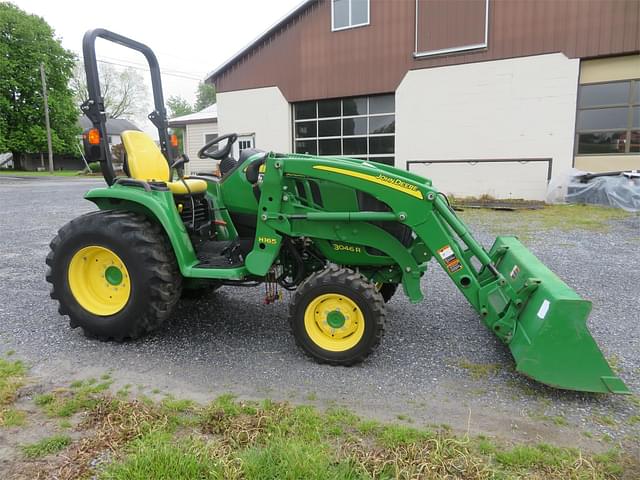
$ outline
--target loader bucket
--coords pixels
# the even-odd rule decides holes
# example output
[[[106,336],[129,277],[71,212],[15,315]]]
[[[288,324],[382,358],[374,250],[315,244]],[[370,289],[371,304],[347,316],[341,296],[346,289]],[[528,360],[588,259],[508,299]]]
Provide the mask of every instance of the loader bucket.
[[[498,237],[489,254],[495,262],[498,270],[517,293],[535,278],[540,282],[518,311],[514,333],[508,344],[516,363],[516,370],[538,381],[557,388],[581,391],[609,393],[630,393],[621,379],[613,372],[586,326],[586,320],[591,310],[591,302],[583,299],[538,259],[515,237]]]

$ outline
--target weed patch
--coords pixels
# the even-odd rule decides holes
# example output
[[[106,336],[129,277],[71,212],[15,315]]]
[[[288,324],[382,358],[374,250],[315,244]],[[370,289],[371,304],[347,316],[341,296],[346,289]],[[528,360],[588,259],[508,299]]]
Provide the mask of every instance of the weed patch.
[[[111,381],[107,381],[99,383],[93,379],[85,381],[73,381],[68,389],[62,388],[42,395],[38,395],[35,399],[35,403],[42,408],[48,416],[67,418],[81,411],[91,410],[98,403],[102,393],[109,388]]]
[[[27,421],[27,417],[26,412],[17,409],[11,408],[6,408],[2,411],[2,415],[0,417],[0,426],[7,427],[20,427],[26,425]]]
[[[457,364],[462,368],[468,371],[472,378],[476,380],[484,379],[491,375],[493,375],[499,371],[500,367],[498,364],[490,363],[474,363],[464,359]]]
[[[205,406],[168,396],[157,403],[147,398],[131,400],[105,393],[105,382],[90,380],[76,383],[71,387],[36,396],[34,402],[47,414],[61,418],[60,427],[68,428],[73,425],[66,415],[70,412],[83,413],[73,423],[75,430],[83,432],[82,438],[74,442],[66,435],[57,435],[22,447],[27,465],[34,471],[33,478],[125,480],[194,478],[201,479],[266,479],[431,479],[484,480],[514,478],[543,479],[581,479],[608,480],[620,478],[623,471],[638,469],[637,461],[612,450],[606,454],[588,456],[577,450],[551,446],[518,444],[510,447],[487,437],[456,436],[447,425],[426,429],[362,419],[349,410],[334,404],[323,412],[307,405],[296,406],[266,400],[261,403],[237,401],[232,395],[223,395]],[[546,417],[559,425],[564,425],[564,417]]]
[[[0,427],[5,426],[15,426],[16,422],[19,417],[18,413],[10,407],[16,399],[19,388],[24,384],[26,369],[24,365],[21,361],[10,361],[0,358]]]
[[[29,458],[37,458],[57,453],[71,444],[72,440],[68,435],[56,435],[41,440],[32,444],[24,445],[21,448],[25,456]]]

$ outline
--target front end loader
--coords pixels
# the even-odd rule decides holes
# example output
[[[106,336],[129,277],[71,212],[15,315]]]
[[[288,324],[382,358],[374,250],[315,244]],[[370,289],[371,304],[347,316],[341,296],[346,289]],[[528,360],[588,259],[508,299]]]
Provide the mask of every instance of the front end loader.
[[[51,243],[48,278],[61,313],[69,316],[70,324],[97,338],[121,340],[143,336],[166,320],[182,295],[198,295],[226,285],[247,286],[265,285],[265,303],[281,300],[283,290],[293,291],[289,319],[294,338],[303,351],[317,362],[347,366],[364,360],[381,341],[385,322],[385,304],[400,286],[412,303],[423,300],[421,286],[431,259],[444,270],[493,333],[511,349],[518,372],[553,387],[578,391],[628,393],[627,388],[611,369],[585,325],[592,303],[581,298],[514,237],[499,237],[488,251],[480,245],[431,181],[412,173],[366,160],[242,150],[237,160],[230,155],[236,134],[221,135],[204,146],[198,155],[220,161],[220,176],[209,172],[184,176],[188,157],[179,155],[170,146],[158,62],[147,46],[103,29],[86,33],[83,46],[89,98],[82,107],[95,126],[85,134],[85,152],[90,161],[99,161],[108,187],[91,190],[85,196],[99,208],[66,224]],[[115,171],[105,129],[106,116],[96,67],[95,42],[98,37],[141,51],[149,62],[156,107],[149,117],[158,130],[159,146],[143,132],[131,131],[121,134],[126,155],[121,175]]]

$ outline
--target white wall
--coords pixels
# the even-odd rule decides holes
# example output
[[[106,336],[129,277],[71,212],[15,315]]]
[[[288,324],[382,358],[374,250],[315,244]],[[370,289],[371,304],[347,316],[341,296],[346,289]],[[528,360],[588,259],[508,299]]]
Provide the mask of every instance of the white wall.
[[[278,87],[266,87],[256,89],[219,93],[217,94],[218,118],[220,134],[233,133],[240,135],[255,135],[255,148],[268,151],[287,152],[291,151],[291,111],[290,106]]]
[[[212,159],[199,159],[197,154],[204,144],[205,134],[218,134],[218,123],[214,121],[212,122],[186,125],[185,136],[185,152],[189,157],[190,161],[189,168],[189,173],[206,172],[212,173],[217,169],[216,165],[218,162]]]
[[[405,162],[413,160],[453,160],[553,158],[553,174],[560,173],[572,166],[579,59],[569,59],[561,53],[409,71],[396,91],[396,167],[405,168]],[[446,164],[412,165],[411,170],[430,178],[441,191],[461,196],[488,194],[500,198],[544,199],[547,179],[547,164],[542,162],[534,164],[505,163],[483,164]]]

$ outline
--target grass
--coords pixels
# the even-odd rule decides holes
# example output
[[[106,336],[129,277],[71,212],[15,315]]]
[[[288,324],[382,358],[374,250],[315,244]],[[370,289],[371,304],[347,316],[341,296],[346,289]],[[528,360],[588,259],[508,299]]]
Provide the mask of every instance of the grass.
[[[531,446],[527,445],[517,446],[508,450],[495,452],[495,460],[500,464],[512,469],[522,468],[531,469],[538,467],[561,467],[564,465],[571,465],[577,456],[578,452],[572,449],[564,449],[544,444],[539,444]]]
[[[26,373],[26,369],[24,365],[21,361],[11,361],[0,358],[0,406],[11,404],[15,400],[17,391],[24,382],[24,377]]]
[[[78,380],[71,383],[69,389],[58,389],[52,392],[36,396],[34,400],[35,404],[43,409],[48,416],[67,418],[81,411],[89,410],[97,404],[99,399],[99,394],[107,390],[113,381],[109,380],[99,383],[94,379],[89,379],[84,381]]]
[[[76,171],[59,170],[52,173],[47,172],[49,171],[27,171],[4,169],[0,169],[0,175],[15,176],[44,177],[48,176],[69,177],[74,176],[78,176],[80,172]]]
[[[126,449],[127,454],[121,461],[108,465],[99,477],[106,480],[140,480],[155,479],[159,480],[186,479],[223,479],[222,472],[218,466],[216,460],[209,455],[209,450],[204,442],[191,439],[184,439],[177,441],[169,434],[161,432],[154,432],[133,441]]]
[[[194,404],[194,402],[190,400],[180,399],[176,399],[171,396],[169,396],[162,400],[162,405],[166,408],[174,412],[185,412],[192,408]]]
[[[77,441],[62,432],[21,448],[32,478],[95,478],[104,480],[169,479],[334,479],[338,480],[377,479],[443,478],[473,480],[520,478],[543,479],[617,479],[625,468],[640,469],[640,461],[614,449],[603,455],[590,455],[575,449],[542,444],[517,443],[511,446],[487,437],[474,438],[454,434],[449,426],[414,427],[365,419],[334,403],[323,412],[309,405],[293,406],[287,403],[266,400],[259,402],[240,401],[232,395],[223,395],[205,405],[169,396],[157,402],[148,398],[113,395],[108,390],[111,377],[73,382],[70,386],[36,396],[33,401],[49,417],[59,417],[59,431],[72,427],[80,435]],[[24,375],[23,367],[7,364],[5,369],[11,378]],[[72,423],[69,416],[80,413]]]
[[[581,230],[601,232],[608,232],[616,221],[622,220],[633,215],[621,209],[592,205],[548,205],[543,208],[532,210],[519,210],[515,212],[498,212],[490,210],[481,210],[477,209],[460,212],[460,216],[466,221],[471,221],[482,225],[494,234],[505,234],[505,220],[507,216],[512,215],[514,228],[518,233],[518,237],[522,240],[529,240],[539,238],[540,231],[558,230],[563,231],[572,231]],[[501,222],[491,221],[497,216],[501,216]]]
[[[619,374],[621,373],[620,359],[619,358],[616,354],[613,354],[609,356],[608,355],[607,360],[610,366],[614,373]]]
[[[616,426],[617,424],[614,418],[609,415],[605,415],[595,414],[592,417],[594,421],[602,425],[607,426]]]
[[[21,361],[11,361],[0,358],[0,427],[18,426],[24,424],[24,419],[22,414],[18,411],[10,406],[15,402],[19,388],[23,385],[25,380],[26,368]]]
[[[241,462],[244,475],[249,479],[277,479],[288,480],[305,479],[310,480],[363,478],[360,474],[352,469],[348,462],[344,461],[335,462],[330,447],[325,444],[310,444],[299,439],[291,439],[279,438],[263,446],[256,446],[249,448],[242,453],[239,458]]]
[[[408,415],[402,414],[398,414],[397,416],[396,414],[396,419],[402,421],[409,422],[407,423],[411,423],[414,421]]]
[[[56,435],[42,439],[34,443],[21,446],[22,450],[25,456],[29,458],[39,458],[51,454],[57,453],[71,444],[72,440],[70,436],[66,435]]]
[[[63,457],[44,466],[41,475],[55,477],[64,471],[68,478],[94,477],[102,480],[171,479],[288,479],[443,478],[477,480],[509,478],[558,479],[572,478],[609,479],[619,478],[623,453],[612,451],[606,455],[589,456],[576,449],[562,448],[544,444],[508,446],[486,437],[457,436],[447,428],[432,430],[364,420],[347,409],[335,405],[323,412],[307,405],[297,406],[266,400],[260,403],[238,401],[231,395],[223,395],[205,406],[169,397],[151,404],[112,396],[99,392],[93,393],[96,403],[84,411],[83,420],[75,429],[86,433],[83,439],[72,443],[67,436],[52,437],[24,448],[25,455],[34,458],[66,449]],[[104,465],[92,469],[90,461],[106,449],[112,452]],[[56,401],[56,392],[38,397],[38,401],[46,406]],[[78,397],[88,386],[84,385],[70,392]]]
[[[499,364],[491,363],[477,363],[471,362],[466,359],[463,359],[457,364],[462,368],[468,371],[471,376],[474,380],[479,380],[484,379],[498,372],[500,368]]]
[[[390,448],[394,448],[416,443],[433,437],[434,435],[431,431],[425,430],[421,430],[401,425],[385,425],[378,431],[376,436],[379,443],[384,446]]]
[[[569,424],[567,420],[563,416],[557,415],[556,416],[552,416],[551,419],[553,422],[555,424],[559,426],[566,426]]]
[[[527,413],[532,419],[554,424],[558,426],[568,426],[569,424],[568,420],[562,415],[548,415],[543,412],[537,411],[531,411]]]
[[[2,411],[2,415],[0,418],[0,426],[7,427],[21,427],[27,424],[27,415],[24,411],[12,408],[7,408]]]

